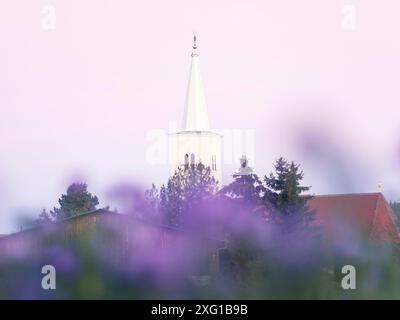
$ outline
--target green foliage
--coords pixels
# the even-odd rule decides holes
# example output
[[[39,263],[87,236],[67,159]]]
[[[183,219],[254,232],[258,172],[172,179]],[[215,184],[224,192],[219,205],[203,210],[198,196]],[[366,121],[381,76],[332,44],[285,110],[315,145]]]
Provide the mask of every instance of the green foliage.
[[[396,201],[394,202],[390,202],[390,205],[396,217],[397,226],[400,228],[400,202],[396,202]]]
[[[87,191],[87,185],[84,183],[73,183],[67,188],[67,193],[62,195],[58,201],[60,205],[59,209],[55,207],[50,213],[52,217],[56,220],[61,220],[65,219],[81,214],[91,211],[95,210],[99,202],[97,197],[93,195]]]
[[[228,185],[223,187],[218,193],[218,195],[226,197],[232,201],[234,205],[237,205],[239,210],[247,210],[249,214],[256,215],[268,221],[269,217],[270,208],[263,202],[262,198],[265,192],[265,188],[262,182],[256,174],[250,173],[251,174],[234,175],[234,180]]]
[[[397,217],[397,221],[398,220],[400,219],[400,202],[396,201],[392,201],[394,202],[390,202],[390,206],[392,209],[394,213]]]
[[[147,202],[152,210],[157,211],[160,203],[159,191],[155,185],[156,184],[152,184],[152,187],[148,190],[145,191],[145,198]]]
[[[270,173],[270,175],[264,177],[266,191],[264,195],[264,201],[266,205],[270,204],[274,208],[273,213],[273,218],[277,224],[282,227],[285,232],[289,231],[289,232],[302,227],[306,227],[313,219],[314,214],[309,209],[307,204],[311,197],[303,193],[309,191],[310,187],[300,185],[304,175],[297,164],[288,161],[281,157],[275,162],[275,173]]]
[[[232,183],[223,188],[220,192],[232,199],[235,203],[240,204],[252,212],[263,213],[254,217],[261,217],[264,224],[273,228],[266,228],[266,232],[270,232],[270,243],[260,244],[257,239],[251,239],[251,235],[241,236],[233,235],[229,237],[223,256],[223,268],[234,278],[236,283],[251,283],[251,278],[258,279],[258,274],[263,270],[272,270],[271,263],[275,262],[280,252],[291,252],[297,254],[294,245],[302,243],[305,249],[298,249],[304,257],[307,253],[305,248],[312,246],[318,234],[318,229],[311,225],[314,214],[308,207],[307,203],[311,197],[305,194],[310,188],[301,184],[303,173],[295,163],[279,158],[274,165],[275,172],[264,178],[264,185],[256,174],[236,175]],[[282,266],[276,266],[278,271]]]
[[[45,209],[43,209],[39,216],[39,218],[35,221],[35,225],[45,225],[52,222],[53,220],[53,218],[51,214]]]
[[[234,181],[228,185],[222,188],[219,194],[222,194],[241,204],[250,205],[256,205],[260,203],[261,196],[264,194],[265,189],[261,182],[259,178],[256,174],[250,174],[246,175],[240,175],[234,176]]]
[[[151,205],[156,208],[164,219],[166,223],[172,226],[178,226],[182,215],[186,214],[201,203],[205,199],[213,196],[216,192],[218,184],[214,177],[211,174],[210,167],[205,167],[201,162],[195,166],[186,168],[178,168],[172,177],[170,177],[166,185],[162,185],[159,192],[153,183],[151,190],[146,191],[146,197]]]
[[[287,231],[303,226],[307,226],[313,218],[313,213],[309,209],[307,203],[312,196],[304,195],[311,187],[301,185],[303,174],[298,165],[293,162],[289,162],[283,158],[279,158],[274,165],[276,172],[264,177],[264,184],[255,173],[234,175],[234,181],[220,190],[217,194],[228,198],[238,205],[243,205],[253,211],[261,212],[263,217],[269,221],[273,220]],[[192,209],[197,207],[204,198],[215,196],[217,189],[217,183],[211,174],[210,169],[199,162],[195,167],[179,168],[164,186],[158,190],[154,184],[146,193],[146,198],[151,207],[158,211],[168,224],[175,226],[179,226],[179,219],[183,214],[187,214]],[[246,160],[241,166],[247,166]]]
[[[390,205],[392,209],[396,215],[400,215],[400,202],[391,202]]]

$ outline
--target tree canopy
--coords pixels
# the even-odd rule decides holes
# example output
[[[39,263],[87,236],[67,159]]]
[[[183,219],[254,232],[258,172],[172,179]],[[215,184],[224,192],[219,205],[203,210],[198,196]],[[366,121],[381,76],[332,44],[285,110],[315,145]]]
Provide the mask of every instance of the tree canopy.
[[[61,220],[75,216],[84,213],[95,210],[99,202],[97,196],[92,195],[87,189],[87,184],[83,183],[72,183],[67,189],[66,194],[62,194],[58,201],[60,206],[53,209],[50,213],[51,217],[56,220]],[[49,216],[42,212],[44,219],[47,219]]]
[[[153,184],[151,189],[146,192],[147,197],[151,205],[157,209],[164,222],[172,226],[178,226],[181,218],[191,213],[190,212],[195,208],[201,204],[204,200],[213,196],[217,192],[218,183],[212,175],[210,168],[205,166],[201,163],[199,163],[193,167],[183,168],[178,168],[173,175],[168,180],[167,184],[161,186],[159,191]]]
[[[399,202],[393,201],[395,202],[390,202],[390,205],[396,217],[397,226],[400,227],[400,202]]]
[[[281,227],[286,231],[292,231],[296,226],[301,227],[307,226],[313,218],[314,214],[309,209],[307,204],[311,196],[303,193],[310,191],[310,187],[301,185],[304,175],[299,165],[280,157],[274,164],[275,171],[264,177],[265,187],[265,193],[263,198],[265,203],[272,205],[273,209],[272,216],[276,224]]]

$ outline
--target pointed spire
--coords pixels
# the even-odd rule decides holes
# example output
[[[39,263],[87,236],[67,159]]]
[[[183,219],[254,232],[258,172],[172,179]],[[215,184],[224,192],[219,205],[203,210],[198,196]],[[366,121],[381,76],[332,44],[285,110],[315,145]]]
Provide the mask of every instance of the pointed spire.
[[[182,130],[187,131],[207,131],[210,129],[208,115],[205,100],[202,81],[200,72],[199,63],[199,56],[197,52],[197,39],[196,34],[194,34],[193,41],[193,51],[191,55],[192,59],[188,86],[183,120],[182,125]]]

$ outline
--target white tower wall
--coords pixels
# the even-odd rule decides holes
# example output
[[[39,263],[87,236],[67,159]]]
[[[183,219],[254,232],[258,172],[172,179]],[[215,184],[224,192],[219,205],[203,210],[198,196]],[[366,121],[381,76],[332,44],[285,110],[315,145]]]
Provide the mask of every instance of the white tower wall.
[[[182,131],[174,134],[170,134],[169,138],[170,156],[170,162],[171,166],[170,173],[172,175],[178,167],[185,167],[185,157],[188,156],[189,165],[192,165],[192,158],[193,156],[196,164],[200,162],[211,169],[211,173],[221,186],[222,178],[222,161],[221,157],[222,141],[222,135],[209,131],[204,131],[182,132]]]
[[[191,64],[186,98],[183,118],[181,131],[169,135],[169,141],[170,174],[173,174],[178,167],[185,167],[185,161],[190,165],[194,159],[195,164],[200,162],[206,166],[210,167],[212,175],[214,176],[221,187],[222,181],[222,135],[215,132],[210,129],[208,114],[205,102],[204,92],[202,82],[199,65],[199,56],[197,52],[196,38],[195,36],[194,41],[193,51],[191,55]]]

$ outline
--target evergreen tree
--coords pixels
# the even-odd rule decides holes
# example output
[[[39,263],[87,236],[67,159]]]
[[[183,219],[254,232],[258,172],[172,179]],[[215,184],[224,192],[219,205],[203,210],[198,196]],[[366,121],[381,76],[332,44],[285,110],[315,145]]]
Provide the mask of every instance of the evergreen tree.
[[[99,202],[97,197],[93,195],[87,191],[87,185],[84,183],[73,183],[67,188],[67,193],[62,195],[58,201],[60,206],[59,208],[54,208],[50,213],[55,220],[61,220],[75,216],[84,213],[95,210]]]
[[[285,232],[289,232],[307,227],[313,219],[314,214],[309,209],[307,204],[311,197],[303,193],[309,191],[310,187],[300,185],[304,175],[297,164],[288,161],[281,157],[274,163],[275,172],[264,178],[266,190],[263,198],[266,205],[272,206],[273,210],[273,219],[278,226]]]
[[[154,185],[147,193],[149,203],[157,203],[159,212],[163,217],[165,222],[172,226],[179,226],[181,217],[189,214],[201,204],[201,202],[215,194],[217,189],[218,183],[212,175],[209,167],[205,167],[201,162],[192,167],[182,168],[178,168],[172,177],[170,177],[166,185],[162,185],[158,193]]]
[[[233,175],[234,181],[229,184],[221,189],[218,194],[226,197],[232,200],[234,203],[242,208],[245,208],[251,212],[260,212],[265,218],[266,211],[262,199],[265,189],[262,183],[257,174],[253,173],[251,169],[247,166],[248,164],[247,160],[245,157],[241,159],[241,167],[237,174]]]
[[[396,220],[398,228],[400,228],[400,202],[393,201],[395,202],[390,202],[390,205],[396,217]]]
[[[234,181],[229,184],[221,189],[220,194],[223,194],[241,203],[248,204],[257,204],[262,196],[264,188],[259,178],[256,174],[250,174],[248,175],[238,175],[234,176]]]
[[[151,210],[153,214],[154,213],[158,210],[160,203],[160,193],[155,184],[152,184],[152,187],[148,190],[145,191],[145,199]]]
[[[37,223],[41,225],[42,224],[47,224],[52,222],[53,220],[53,219],[50,213],[47,212],[46,209],[43,209],[37,221]]]
[[[319,241],[314,241],[319,234],[317,228],[310,224],[315,214],[308,208],[307,203],[311,197],[303,194],[311,188],[301,184],[303,173],[295,163],[279,158],[274,165],[275,172],[264,178],[264,186],[260,186],[259,181],[253,176],[236,178],[233,185],[229,188],[235,194],[240,194],[242,198],[246,198],[250,201],[257,201],[259,195],[264,205],[264,212],[266,219],[266,232],[271,232],[270,242],[261,244],[257,237],[253,238],[251,234],[241,235],[234,234],[229,237],[226,249],[221,250],[221,261],[222,269],[233,277],[237,283],[246,283],[253,277],[257,278],[260,274],[266,274],[275,267],[279,269],[286,264],[287,259],[292,260],[291,253],[300,255],[307,261],[311,261],[315,258],[313,254],[318,251],[311,250]],[[275,227],[270,229],[268,226]]]

